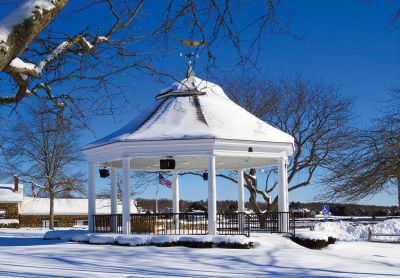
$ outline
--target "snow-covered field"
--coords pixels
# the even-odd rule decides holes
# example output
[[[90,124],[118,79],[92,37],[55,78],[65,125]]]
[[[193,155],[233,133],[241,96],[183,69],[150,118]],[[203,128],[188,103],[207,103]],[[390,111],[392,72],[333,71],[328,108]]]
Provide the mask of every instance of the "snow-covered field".
[[[278,235],[260,235],[253,237],[254,241],[258,242],[257,247],[248,250],[222,249],[198,249],[182,247],[127,247],[111,245],[94,245],[74,243],[56,240],[42,240],[45,230],[11,229],[0,229],[0,277],[275,277],[400,277],[400,245],[392,244],[361,242],[339,242],[323,250],[310,250],[300,246],[285,238]]]

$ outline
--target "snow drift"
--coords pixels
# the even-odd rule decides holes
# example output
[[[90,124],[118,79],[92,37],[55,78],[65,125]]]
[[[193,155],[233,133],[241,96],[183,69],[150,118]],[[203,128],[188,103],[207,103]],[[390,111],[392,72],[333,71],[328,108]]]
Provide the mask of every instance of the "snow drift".
[[[373,234],[400,234],[400,219],[391,219],[376,224],[358,225],[351,222],[346,222],[342,221],[336,222],[324,222],[315,224],[314,228],[314,232],[317,234],[322,232],[326,235],[334,237],[339,241],[364,241],[368,240],[368,229],[370,228]],[[392,241],[395,237],[391,239]]]

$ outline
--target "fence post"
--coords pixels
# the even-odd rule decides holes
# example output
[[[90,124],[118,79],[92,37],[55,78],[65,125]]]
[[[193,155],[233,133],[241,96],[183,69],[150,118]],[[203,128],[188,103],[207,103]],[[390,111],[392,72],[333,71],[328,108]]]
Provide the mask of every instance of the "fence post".
[[[90,232],[95,233],[97,229],[96,220],[96,215],[92,215],[91,217],[89,215],[89,219],[91,218],[92,226],[91,230],[89,230]]]

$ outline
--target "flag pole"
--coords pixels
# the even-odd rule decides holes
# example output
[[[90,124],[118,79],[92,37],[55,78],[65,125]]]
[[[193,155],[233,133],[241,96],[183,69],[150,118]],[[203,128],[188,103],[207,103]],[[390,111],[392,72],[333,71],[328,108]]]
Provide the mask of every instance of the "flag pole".
[[[156,213],[158,213],[158,199],[159,187],[159,183],[157,183],[156,195],[156,199],[155,208]]]

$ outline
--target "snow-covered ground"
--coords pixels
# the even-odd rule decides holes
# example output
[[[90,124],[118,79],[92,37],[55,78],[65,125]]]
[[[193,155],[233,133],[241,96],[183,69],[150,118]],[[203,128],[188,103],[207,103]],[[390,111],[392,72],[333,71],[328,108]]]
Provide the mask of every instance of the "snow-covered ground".
[[[255,248],[242,250],[213,248],[209,249],[198,249],[182,247],[129,247],[110,245],[94,245],[74,243],[56,240],[42,240],[45,230],[30,229],[0,229],[0,277],[400,277],[400,246],[396,244],[390,244],[363,242],[339,242],[323,250],[312,250],[299,246],[288,239],[277,235],[260,235],[252,237],[258,243]]]

